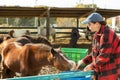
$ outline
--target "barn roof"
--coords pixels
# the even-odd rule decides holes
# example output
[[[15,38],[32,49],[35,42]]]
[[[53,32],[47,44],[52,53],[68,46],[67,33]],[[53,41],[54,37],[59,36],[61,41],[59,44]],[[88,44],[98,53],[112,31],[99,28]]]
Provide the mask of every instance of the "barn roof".
[[[33,7],[35,8],[31,7],[0,7],[0,17],[36,17],[34,16],[39,17],[45,17],[47,16],[47,12],[49,11],[50,17],[75,17],[79,18],[80,17],[84,17],[90,14],[91,13],[96,11],[97,12],[103,15],[103,16],[108,18],[109,17],[117,16],[120,15],[120,10],[112,9],[102,9],[86,8],[55,8],[57,7],[47,8],[48,7],[44,8],[44,7],[39,8]]]

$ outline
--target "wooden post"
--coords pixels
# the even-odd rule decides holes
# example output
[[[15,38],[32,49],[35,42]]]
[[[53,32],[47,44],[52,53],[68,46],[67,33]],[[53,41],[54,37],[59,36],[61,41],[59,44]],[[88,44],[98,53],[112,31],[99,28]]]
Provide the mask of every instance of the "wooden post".
[[[79,27],[79,18],[77,18],[77,30]]]
[[[38,23],[37,30],[38,28],[37,32],[38,30],[38,35],[40,35],[40,26],[41,26],[40,22],[40,18],[37,18],[37,23],[38,21],[37,25]]]
[[[6,18],[6,22],[8,28],[9,25],[9,18]]]
[[[49,41],[49,37],[50,33],[49,35],[50,30],[49,32],[50,22],[50,8],[47,9],[47,13],[46,22],[47,20],[46,25],[46,33],[47,35],[46,36]]]

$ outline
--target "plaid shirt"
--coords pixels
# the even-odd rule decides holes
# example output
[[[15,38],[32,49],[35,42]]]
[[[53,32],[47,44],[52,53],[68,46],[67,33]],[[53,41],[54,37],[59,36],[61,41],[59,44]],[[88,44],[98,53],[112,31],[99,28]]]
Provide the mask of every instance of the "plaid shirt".
[[[100,80],[118,80],[117,77],[118,79],[118,75],[120,75],[120,42],[119,38],[114,31],[110,30],[109,28],[104,26],[105,25],[102,25],[100,31],[95,33],[93,38],[92,51],[91,53],[86,56],[83,60],[84,63],[86,64],[93,63],[93,65],[91,66],[93,69],[97,74],[97,79]]]

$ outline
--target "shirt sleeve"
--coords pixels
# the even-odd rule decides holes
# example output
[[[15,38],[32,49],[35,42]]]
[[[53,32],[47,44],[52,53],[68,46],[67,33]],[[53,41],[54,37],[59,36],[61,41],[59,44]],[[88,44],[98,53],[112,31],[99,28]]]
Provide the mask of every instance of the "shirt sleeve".
[[[92,61],[92,52],[86,56],[83,60],[84,63],[86,64],[90,64]]]

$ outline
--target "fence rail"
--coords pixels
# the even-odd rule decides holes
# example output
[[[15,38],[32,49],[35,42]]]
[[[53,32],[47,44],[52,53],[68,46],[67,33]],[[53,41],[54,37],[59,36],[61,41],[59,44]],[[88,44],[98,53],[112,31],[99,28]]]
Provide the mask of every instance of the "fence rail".
[[[0,29],[37,29],[37,27],[0,27]]]

